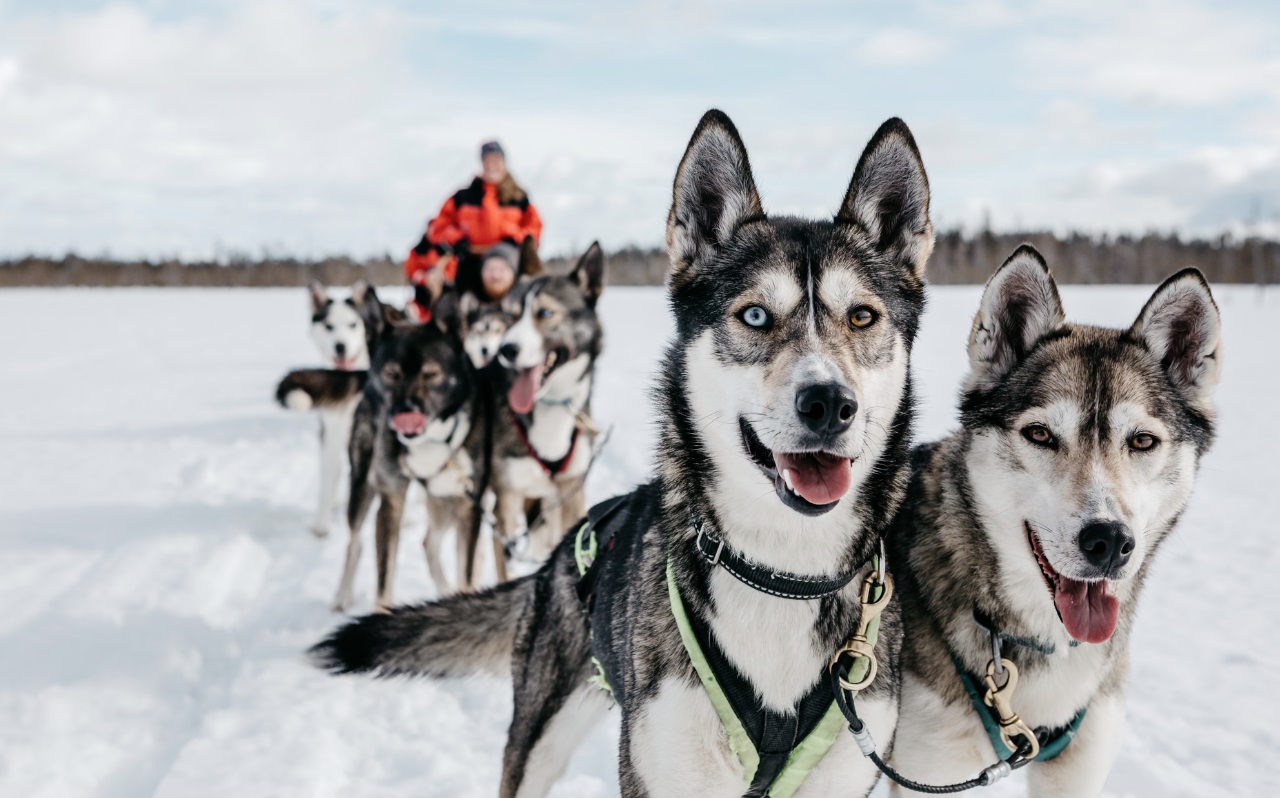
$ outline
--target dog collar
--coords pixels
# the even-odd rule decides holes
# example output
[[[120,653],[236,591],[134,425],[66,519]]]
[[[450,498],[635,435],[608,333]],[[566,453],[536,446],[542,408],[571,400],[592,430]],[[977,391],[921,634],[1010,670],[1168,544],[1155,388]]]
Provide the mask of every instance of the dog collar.
[[[699,555],[713,567],[719,566],[743,583],[755,590],[781,598],[800,600],[810,600],[819,599],[836,593],[852,582],[856,575],[857,570],[834,577],[814,577],[775,571],[752,562],[731,548],[707,528],[701,518],[694,517],[692,524],[696,532],[694,546]]]

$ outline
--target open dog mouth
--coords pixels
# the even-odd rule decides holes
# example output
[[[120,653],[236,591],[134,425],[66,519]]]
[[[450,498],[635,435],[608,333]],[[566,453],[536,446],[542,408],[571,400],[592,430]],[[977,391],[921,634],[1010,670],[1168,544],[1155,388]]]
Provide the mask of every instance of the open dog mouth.
[[[852,482],[851,469],[853,460],[847,457],[822,451],[804,452],[780,452],[769,449],[761,441],[745,418],[740,418],[740,427],[745,449],[749,457],[773,483],[777,494],[784,504],[802,514],[813,516],[821,515],[831,510],[848,491]]]
[[[353,357],[334,355],[333,359],[334,363],[334,368],[337,370],[347,371],[354,370],[356,366],[356,359]]]
[[[407,411],[394,414],[390,420],[391,427],[402,439],[411,440],[424,433],[427,425],[427,418],[423,413],[415,411]]]
[[[527,414],[532,411],[537,394],[545,380],[555,369],[567,360],[567,351],[565,347],[556,347],[551,350],[542,362],[532,367],[519,370],[508,392],[508,403],[512,410],[520,414]]]
[[[1092,581],[1076,580],[1059,574],[1049,562],[1029,522],[1024,522],[1027,539],[1033,555],[1038,564],[1060,620],[1072,638],[1085,643],[1103,643],[1112,636],[1118,622],[1119,600],[1112,592],[1110,580],[1103,579]]]

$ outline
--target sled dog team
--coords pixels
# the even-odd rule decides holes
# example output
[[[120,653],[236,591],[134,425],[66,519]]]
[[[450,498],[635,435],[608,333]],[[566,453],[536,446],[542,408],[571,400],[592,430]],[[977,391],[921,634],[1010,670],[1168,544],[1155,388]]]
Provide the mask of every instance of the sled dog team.
[[[895,796],[914,790],[974,791],[1024,767],[1034,796],[1093,796],[1102,790],[1122,737],[1129,633],[1148,565],[1189,501],[1197,466],[1213,437],[1212,398],[1220,367],[1220,319],[1206,280],[1192,268],[1166,279],[1126,329],[1069,323],[1048,264],[1031,246],[1018,247],[988,280],[968,336],[969,371],[960,391],[958,427],[944,440],[914,446],[910,356],[925,303],[926,264],[933,246],[929,184],[913,136],[900,119],[886,121],[867,144],[833,220],[766,215],[741,137],[724,113],[703,116],[677,169],[667,226],[669,301],[676,323],[654,394],[659,424],[655,474],[635,491],[586,509],[582,487],[597,441],[589,410],[594,366],[601,349],[602,252],[594,244],[567,276],[531,268],[501,304],[445,292],[427,324],[409,324],[362,283],[344,300],[313,288],[313,335],[334,369],[293,372],[279,386],[281,403],[321,414],[324,464],[316,532],[328,532],[344,448],[350,451],[349,549],[335,607],[350,609],[361,525],[376,498],[377,613],[344,624],[310,651],[315,663],[334,672],[453,677],[488,671],[514,679],[514,706],[498,792],[507,798],[546,795],[583,738],[612,706],[620,710],[619,786],[622,796],[866,796],[884,773]],[[395,551],[409,482],[423,483],[428,501],[427,562],[443,599],[411,606],[394,605]],[[481,519],[491,509],[497,585],[477,586]],[[457,540],[457,576],[445,575],[438,551],[451,528]],[[507,579],[513,555],[542,562],[533,574]]]

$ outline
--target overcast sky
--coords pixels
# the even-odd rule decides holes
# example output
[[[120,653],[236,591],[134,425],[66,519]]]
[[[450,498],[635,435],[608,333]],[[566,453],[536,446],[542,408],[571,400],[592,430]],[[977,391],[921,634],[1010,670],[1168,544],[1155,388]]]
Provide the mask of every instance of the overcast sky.
[[[1280,233],[1280,3],[1043,1],[876,3],[718,2],[548,2],[418,4],[377,2],[143,2],[111,4],[0,0],[0,256],[65,253],[200,257],[235,251],[305,255],[403,253],[444,198],[473,175],[480,141],[496,136],[545,219],[544,250],[578,250],[597,237],[607,246],[660,243],[675,165],[700,114],[713,105],[731,114],[747,143],[767,211],[829,215],[836,209],[862,145],[884,118],[902,115],[919,141],[933,189],[938,227],[1066,230],[1211,234],[1223,231]]]

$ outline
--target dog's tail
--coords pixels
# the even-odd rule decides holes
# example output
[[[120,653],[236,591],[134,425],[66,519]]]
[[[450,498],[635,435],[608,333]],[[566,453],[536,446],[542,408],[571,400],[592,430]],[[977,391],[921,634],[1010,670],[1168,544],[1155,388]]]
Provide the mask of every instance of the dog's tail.
[[[389,614],[372,614],[347,623],[310,649],[309,655],[316,666],[336,674],[372,673],[378,676],[407,675],[411,676],[458,677],[484,671],[498,676],[509,675],[516,628],[520,616],[533,596],[535,575],[530,575],[471,594],[457,594],[438,601],[393,609]]]
[[[314,408],[334,407],[342,404],[362,391],[367,380],[367,371],[361,370],[302,369],[289,372],[276,387],[276,400],[282,407],[299,412],[307,412]]]

